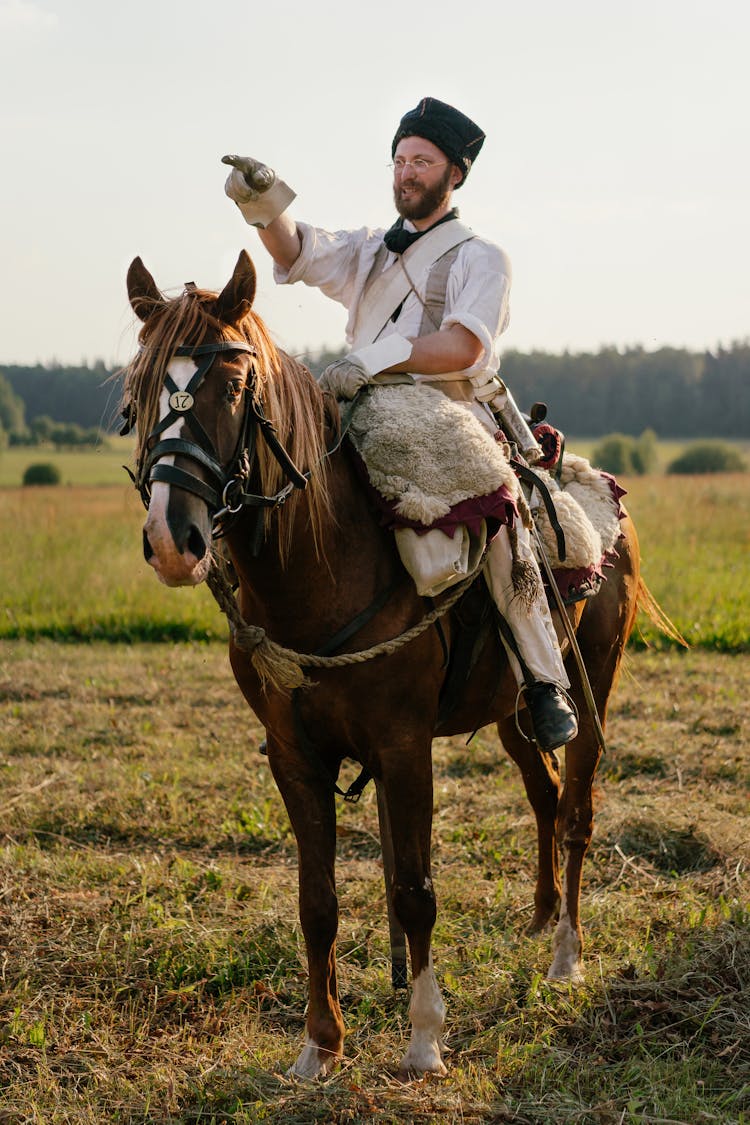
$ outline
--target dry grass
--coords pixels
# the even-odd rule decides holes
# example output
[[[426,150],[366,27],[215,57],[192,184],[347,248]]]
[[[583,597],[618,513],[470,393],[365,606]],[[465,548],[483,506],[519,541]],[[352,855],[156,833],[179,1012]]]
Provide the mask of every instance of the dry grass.
[[[750,1120],[750,919],[748,915],[748,657],[632,653],[611,717],[610,752],[601,775],[597,832],[587,867],[584,908],[588,982],[578,991],[545,984],[550,937],[525,937],[534,875],[533,822],[518,776],[487,730],[466,750],[459,739],[436,744],[435,878],[440,902],[434,953],[449,1009],[450,1077],[401,1086],[393,1078],[407,1032],[406,1001],[391,993],[374,796],[340,809],[341,977],[347,1025],[347,1063],[333,1078],[310,1086],[291,1084],[282,1077],[302,1042],[306,981],[296,905],[296,854],[283,809],[257,745],[262,732],[234,689],[222,645],[84,646],[5,642],[0,648],[2,810],[0,1018],[0,1123],[327,1122],[737,1122]]]

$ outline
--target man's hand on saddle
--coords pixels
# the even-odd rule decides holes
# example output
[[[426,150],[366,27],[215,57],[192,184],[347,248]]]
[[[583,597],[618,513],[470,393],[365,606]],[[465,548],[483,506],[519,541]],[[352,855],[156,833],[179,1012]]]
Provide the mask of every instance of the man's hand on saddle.
[[[352,357],[345,357],[329,365],[324,371],[319,382],[321,389],[329,392],[338,400],[352,400],[361,389],[371,381],[371,376],[361,363]]]
[[[236,203],[247,223],[254,226],[264,228],[287,209],[295,197],[295,193],[283,180],[279,179],[273,169],[253,157],[233,155],[222,156],[222,163],[230,165],[232,170],[225,182],[225,194]]]
[[[368,384],[413,383],[411,376],[405,373],[389,373],[389,368],[403,364],[411,357],[412,342],[403,336],[392,334],[345,356],[327,367],[319,380],[320,387],[340,400],[351,400]]]

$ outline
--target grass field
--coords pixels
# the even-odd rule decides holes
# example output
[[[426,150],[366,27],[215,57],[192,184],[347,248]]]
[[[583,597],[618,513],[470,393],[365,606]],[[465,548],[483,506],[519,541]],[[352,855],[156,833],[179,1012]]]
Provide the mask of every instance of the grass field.
[[[25,470],[31,464],[42,462],[53,464],[59,469],[62,485],[100,486],[120,484],[126,480],[123,464],[131,465],[133,445],[133,439],[107,436],[98,447],[78,450],[56,450],[52,448],[14,446],[0,452],[0,488],[11,488],[21,486]]]
[[[303,1036],[306,978],[296,902],[296,851],[279,798],[257,746],[263,731],[237,697],[222,644],[68,645],[0,641],[3,842],[0,857],[2,1008],[0,1019],[0,1120],[5,1125],[88,1123],[410,1123],[478,1122],[679,1123],[750,1122],[750,954],[748,792],[749,656],[632,652],[611,714],[609,754],[600,773],[596,832],[586,869],[583,906],[588,977],[580,989],[546,984],[550,936],[525,937],[534,880],[534,827],[519,776],[486,730],[466,750],[460,738],[435,744],[434,872],[439,908],[434,957],[448,1007],[449,1078],[399,1085],[394,1076],[407,1032],[407,999],[391,992],[376,812],[371,791],[358,806],[340,805],[339,842],[341,988],[347,1023],[346,1063],[335,1076],[309,1087],[283,1079]]]
[[[0,488],[17,487],[22,484],[24,472],[29,465],[40,461],[52,463],[59,469],[62,483],[68,485],[101,486],[121,483],[126,479],[122,465],[131,463],[134,439],[107,435],[97,448],[86,450],[59,450],[43,447],[12,447],[0,452]],[[657,450],[657,467],[661,471],[686,448],[686,441],[658,441]],[[585,457],[590,457],[592,449],[599,443],[597,439],[568,439],[568,448]],[[750,455],[750,442],[732,442],[744,456]]]
[[[0,528],[5,529],[3,572],[10,576],[0,593],[0,637],[132,640],[222,639],[227,629],[207,590],[169,590],[159,585],[140,557],[143,508],[133,488],[122,482],[114,487],[0,488]],[[627,504],[639,530],[645,581],[690,644],[727,652],[750,651],[750,473],[695,477],[656,476],[623,478]],[[665,644],[654,628],[644,617],[633,643]]]
[[[449,1078],[399,1085],[394,1076],[407,1031],[407,1000],[391,993],[376,811],[371,791],[356,806],[340,805],[341,986],[347,1026],[346,1063],[334,1077],[309,1087],[284,1080],[303,1035],[306,977],[296,901],[296,850],[282,805],[257,745],[264,734],[234,688],[226,655],[226,625],[205,589],[167,591],[140,558],[142,505],[118,468],[114,483],[98,478],[128,459],[121,448],[68,467],[70,485],[49,489],[0,488],[4,583],[0,604],[0,769],[3,780],[0,862],[0,1125],[140,1125],[285,1123],[576,1123],[596,1125],[750,1125],[750,844],[748,735],[750,731],[750,474],[687,479],[658,476],[623,480],[640,533],[646,582],[694,647],[662,649],[650,623],[630,650],[610,716],[607,756],[599,773],[597,825],[584,880],[587,979],[580,989],[548,984],[549,935],[527,937],[535,866],[534,825],[519,776],[487,729],[466,748],[461,739],[436,742],[434,860],[439,916],[435,934],[436,966],[448,1007]]]

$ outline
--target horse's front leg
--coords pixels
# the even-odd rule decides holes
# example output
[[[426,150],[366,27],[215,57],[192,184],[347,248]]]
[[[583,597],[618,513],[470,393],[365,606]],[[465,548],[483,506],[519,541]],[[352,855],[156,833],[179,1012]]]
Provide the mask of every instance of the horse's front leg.
[[[298,846],[299,908],[308,961],[309,991],[305,1045],[289,1072],[290,1076],[310,1079],[325,1075],[337,1065],[343,1053],[344,1027],[338,997],[335,946],[338,923],[338,905],[335,881],[336,820],[335,800],[330,778],[320,778],[299,754],[275,741],[269,731],[267,757],[288,812]]]
[[[446,1074],[446,1069],[442,1059],[442,1034],[445,1016],[445,1008],[434,972],[431,951],[431,937],[436,917],[436,901],[431,878],[430,851],[432,820],[432,767],[429,743],[420,753],[411,746],[396,749],[384,764],[380,787],[387,809],[393,844],[394,876],[390,893],[394,911],[407,936],[411,961],[413,989],[410,1004],[411,1039],[407,1050],[400,1063],[399,1076],[405,1078],[424,1073]]]

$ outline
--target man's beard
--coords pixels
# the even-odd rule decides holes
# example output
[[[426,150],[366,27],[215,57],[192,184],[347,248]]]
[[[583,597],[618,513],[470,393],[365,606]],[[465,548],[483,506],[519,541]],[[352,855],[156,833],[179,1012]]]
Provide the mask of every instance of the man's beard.
[[[446,168],[444,174],[438,183],[429,189],[415,180],[406,183],[412,188],[416,185],[420,190],[419,194],[414,194],[407,200],[401,200],[400,192],[404,184],[394,185],[394,201],[397,211],[402,218],[419,221],[428,217],[448,202],[451,190],[450,183],[452,169],[450,163]]]

